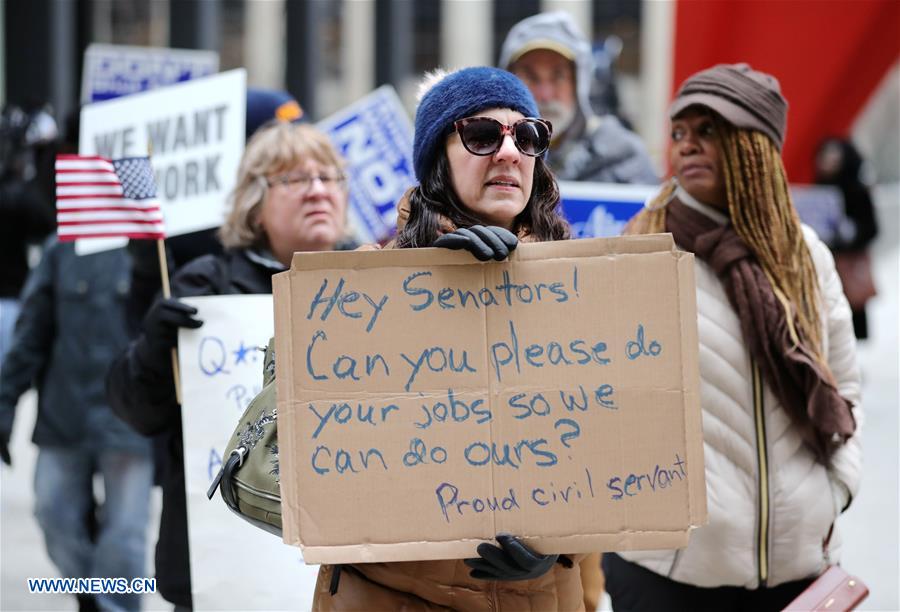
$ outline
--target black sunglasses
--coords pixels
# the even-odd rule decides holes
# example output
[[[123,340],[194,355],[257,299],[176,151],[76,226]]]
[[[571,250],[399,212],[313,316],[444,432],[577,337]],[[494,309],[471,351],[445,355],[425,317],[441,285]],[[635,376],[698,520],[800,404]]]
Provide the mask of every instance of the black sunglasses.
[[[479,156],[485,156],[494,154],[501,148],[504,136],[510,133],[517,149],[526,156],[536,157],[541,155],[549,148],[552,126],[549,121],[530,117],[522,119],[509,126],[503,124],[498,120],[488,117],[471,117],[458,120],[454,123],[454,127],[458,134],[464,147],[469,153]]]

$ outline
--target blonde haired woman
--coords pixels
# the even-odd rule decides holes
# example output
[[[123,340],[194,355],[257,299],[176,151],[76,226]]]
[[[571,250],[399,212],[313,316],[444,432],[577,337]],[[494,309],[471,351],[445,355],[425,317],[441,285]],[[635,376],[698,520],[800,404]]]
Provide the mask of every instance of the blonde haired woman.
[[[346,216],[347,196],[343,162],[325,135],[311,126],[300,124],[278,123],[259,131],[249,142],[239,168],[238,181],[232,195],[231,209],[219,233],[225,249],[267,250],[272,257],[284,266],[288,266],[293,252],[331,250],[343,236]]]
[[[226,252],[198,258],[178,270],[171,280],[173,298],[158,298],[143,319],[143,331],[112,365],[107,381],[108,398],[115,412],[139,432],[150,437],[163,434],[166,444],[162,474],[163,509],[156,554],[157,582],[162,597],[179,606],[191,606],[180,408],[176,401],[170,357],[180,327],[198,328],[203,322],[194,317],[196,310],[180,301],[179,297],[231,294],[271,294],[271,275],[287,268],[295,251],[334,250],[344,235],[347,201],[346,181],[343,162],[324,134],[305,124],[274,123],[257,131],[248,143],[239,167],[237,184],[231,196],[231,210],[219,233]]]

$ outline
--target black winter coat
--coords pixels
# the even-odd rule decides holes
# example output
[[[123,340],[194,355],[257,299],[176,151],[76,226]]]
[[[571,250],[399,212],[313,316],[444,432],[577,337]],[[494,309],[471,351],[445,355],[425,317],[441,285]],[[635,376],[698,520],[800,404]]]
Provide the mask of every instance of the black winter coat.
[[[55,227],[54,208],[41,197],[41,192],[35,181],[27,182],[11,179],[0,182],[0,263],[0,298],[17,298],[22,289],[29,270],[27,255],[27,245],[40,243]]]
[[[22,309],[16,325],[13,341],[0,369],[0,437],[9,437],[19,397],[34,384],[38,389],[38,410],[32,441],[40,447],[89,448],[99,451],[114,450],[149,455],[151,444],[111,413],[104,390],[104,377],[111,361],[128,343],[124,307],[129,288],[129,267],[127,254],[121,249],[80,256],[75,253],[75,242],[59,242],[53,237],[45,242],[42,260],[29,276],[22,294]]]
[[[107,392],[109,401],[115,413],[145,436],[161,435],[166,449],[159,477],[163,490],[163,505],[156,555],[157,586],[164,599],[179,605],[191,606],[191,592],[180,406],[176,402],[172,370],[170,366],[159,369],[157,365],[144,363],[134,348],[141,339],[139,335],[114,362],[107,377]],[[208,255],[196,259],[177,271],[170,282],[173,297],[185,297],[236,294],[271,294],[271,275],[279,271],[276,267],[264,265],[265,260],[245,250],[232,250],[218,256]]]

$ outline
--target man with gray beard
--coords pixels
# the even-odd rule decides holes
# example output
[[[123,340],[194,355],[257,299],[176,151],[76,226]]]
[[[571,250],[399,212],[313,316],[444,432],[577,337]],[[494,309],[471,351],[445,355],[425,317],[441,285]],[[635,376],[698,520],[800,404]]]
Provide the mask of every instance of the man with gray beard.
[[[542,116],[553,124],[553,136],[548,162],[559,180],[654,184],[658,183],[658,177],[640,138],[621,124],[614,115],[596,116],[591,108],[589,96],[594,67],[590,44],[567,13],[559,11],[539,14],[522,20],[511,29],[502,47],[499,66],[515,74],[528,86],[537,101]]]

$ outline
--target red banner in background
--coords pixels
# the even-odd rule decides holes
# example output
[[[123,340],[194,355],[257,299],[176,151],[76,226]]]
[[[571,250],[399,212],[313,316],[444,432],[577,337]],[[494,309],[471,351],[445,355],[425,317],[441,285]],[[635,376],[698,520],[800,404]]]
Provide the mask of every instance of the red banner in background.
[[[683,80],[695,72],[719,63],[746,62],[756,69],[771,73],[778,78],[789,105],[784,159],[790,182],[812,182],[815,149],[822,138],[829,135],[848,135],[853,122],[890,68],[900,57],[900,0],[679,0],[676,7],[674,45],[673,95]]]

